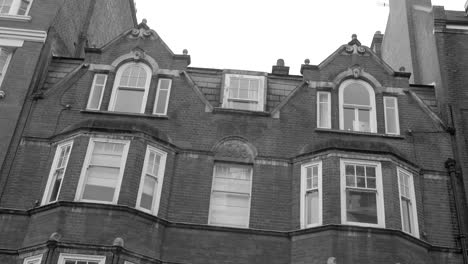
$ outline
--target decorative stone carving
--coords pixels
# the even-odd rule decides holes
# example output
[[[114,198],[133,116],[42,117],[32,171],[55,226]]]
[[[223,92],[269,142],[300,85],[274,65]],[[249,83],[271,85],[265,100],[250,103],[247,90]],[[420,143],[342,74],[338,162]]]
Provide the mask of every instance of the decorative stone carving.
[[[352,40],[349,42],[345,48],[345,52],[349,54],[358,54],[362,55],[366,53],[366,49],[362,46],[361,47],[361,42],[357,39],[357,35],[355,34],[352,35]]]
[[[360,77],[362,69],[359,67],[355,67],[353,68],[352,69],[353,77],[356,79]]]
[[[329,257],[327,261],[327,264],[337,264],[336,259],[335,257]]]
[[[142,20],[142,21],[136,28],[132,29],[132,30],[128,36],[131,39],[139,39],[137,38],[146,39],[150,39],[154,40],[157,39],[157,35],[158,36],[155,31],[149,28],[147,24],[147,20],[145,19]]]
[[[233,160],[237,160],[247,162],[253,162],[256,156],[256,150],[242,138],[229,138],[224,140],[217,144],[214,148],[215,157],[221,159]]]

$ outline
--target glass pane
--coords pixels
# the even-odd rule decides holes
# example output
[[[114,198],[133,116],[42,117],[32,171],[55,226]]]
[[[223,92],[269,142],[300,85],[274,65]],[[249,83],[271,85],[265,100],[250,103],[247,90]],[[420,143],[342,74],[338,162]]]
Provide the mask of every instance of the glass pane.
[[[90,264],[86,261],[77,261],[77,264]]]
[[[364,223],[377,224],[378,222],[377,215],[376,194],[367,192],[361,192],[354,190],[346,190],[346,201],[347,217],[347,221]]]
[[[366,166],[366,173],[367,177],[376,177],[376,168],[374,167]]]
[[[305,203],[306,224],[308,225],[313,224],[317,224],[319,221],[319,202],[318,191],[311,191],[313,192],[309,192],[306,194]]]
[[[249,88],[249,80],[244,78],[241,78],[239,81],[240,87],[238,88],[248,90]]]
[[[221,178],[216,177],[214,180],[213,186],[213,190],[219,191],[223,191],[239,193],[250,194],[250,181],[248,180],[231,179],[227,178]]]
[[[52,202],[57,200],[59,191],[61,184],[63,176],[59,176],[57,175],[53,184],[53,186],[51,192],[50,199],[49,197],[49,202]],[[63,171],[62,169],[61,172],[58,173],[63,175]]]
[[[117,97],[115,103],[114,111],[128,112],[135,113],[140,113],[143,101],[144,91],[130,90],[123,90],[118,88],[117,95]]]
[[[67,261],[66,259],[65,264],[76,264],[76,261],[68,260]]]
[[[257,102],[241,102],[229,101],[227,107],[230,108],[244,110],[257,110],[258,104]]]
[[[357,182],[357,187],[364,188],[366,187],[366,178],[364,177],[358,177],[356,178]]]
[[[249,99],[249,90],[247,89],[242,88],[240,89],[239,90],[239,98],[244,99]]]
[[[343,116],[344,114],[343,121],[343,129],[346,130],[350,130],[350,131],[354,130],[354,125],[353,127],[355,116],[355,109],[345,108],[343,110]]]
[[[142,207],[146,209],[151,210],[152,208],[153,201],[156,194],[157,186],[157,180],[153,177],[145,176],[144,184],[142,194],[140,205]]]
[[[8,14],[11,7],[12,1],[14,0],[2,0],[4,1],[0,1],[0,13],[4,14]]]
[[[235,226],[245,226],[248,224],[249,204],[249,196],[245,195],[237,195],[217,192],[213,192],[211,199],[211,217],[210,222],[213,224],[219,224]]]
[[[376,187],[376,178],[367,178],[367,188],[371,188],[375,189]]]
[[[345,104],[363,105],[370,106],[370,97],[369,93],[365,87],[361,84],[356,82],[352,83],[344,88],[343,95],[343,100]]]
[[[329,110],[328,103],[319,103],[319,127],[325,128],[329,128],[330,127],[329,118],[328,118],[330,115]]]
[[[369,110],[365,110],[359,109],[358,111],[358,115],[359,121],[356,122],[355,130],[357,131],[370,132],[370,112]]]
[[[235,179],[250,180],[251,169],[252,168],[248,166],[232,165],[217,164],[215,168],[216,174],[215,176],[217,177],[230,178]]]
[[[158,98],[156,104],[156,108],[155,113],[160,114],[165,114],[166,108],[167,99],[168,95],[168,90],[160,90],[158,94]]]
[[[170,85],[171,80],[167,79],[160,79],[159,85],[159,89],[166,90],[168,90]]]
[[[401,200],[403,219],[402,228],[403,226],[403,231],[411,233],[412,231],[411,221],[412,215],[411,205],[410,201],[402,198]]]
[[[350,187],[354,187],[356,186],[355,177],[356,176],[346,176],[346,186]]]
[[[90,96],[88,108],[93,109],[97,109],[99,108],[99,104],[101,100],[101,96],[104,86],[100,85],[95,85],[93,89],[92,93]]]
[[[121,156],[114,155],[100,154],[93,154],[90,164],[93,165],[98,165],[112,167],[120,167],[121,160]]]
[[[388,108],[395,108],[395,104],[396,98],[390,97],[385,97],[385,106]]]
[[[354,176],[355,174],[355,166],[353,165],[345,165],[345,167],[346,175],[350,175]]]
[[[319,93],[319,102],[322,103],[328,103],[328,93]]]
[[[384,111],[386,111],[386,125],[387,133],[397,133],[396,124],[396,114],[395,109],[392,109],[388,108]]]
[[[356,168],[356,175],[359,176],[365,176],[365,170],[364,166],[357,165]]]
[[[120,170],[119,168],[111,168],[95,166],[91,166],[88,168],[86,182],[83,193],[83,199],[103,201],[112,202]]]

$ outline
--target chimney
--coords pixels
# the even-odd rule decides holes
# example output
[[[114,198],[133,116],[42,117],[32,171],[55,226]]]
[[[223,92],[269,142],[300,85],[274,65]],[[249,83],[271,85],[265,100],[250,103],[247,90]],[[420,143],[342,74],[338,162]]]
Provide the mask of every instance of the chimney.
[[[383,38],[383,34],[379,31],[376,31],[373,37],[373,38],[370,49],[375,53],[381,58],[381,50]]]
[[[282,59],[278,59],[276,64],[277,65],[272,67],[272,74],[277,75],[289,75],[289,67],[285,66],[284,65],[284,60]]]
[[[464,6],[466,15],[468,16],[468,0],[467,0]]]

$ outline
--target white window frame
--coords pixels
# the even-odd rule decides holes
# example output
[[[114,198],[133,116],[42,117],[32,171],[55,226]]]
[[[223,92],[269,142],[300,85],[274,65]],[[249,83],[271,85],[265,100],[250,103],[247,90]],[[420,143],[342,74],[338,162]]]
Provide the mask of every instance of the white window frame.
[[[172,79],[168,78],[160,78],[158,81],[157,91],[154,104],[153,114],[158,115],[167,115],[167,112],[169,101],[172,85]],[[161,83],[163,80],[167,80],[169,81],[169,85],[167,91],[167,96],[165,102],[165,107],[164,112],[160,113],[157,113],[157,105],[160,95],[161,87]]]
[[[251,203],[252,199],[253,171],[253,166],[248,164],[238,164],[226,162],[218,162],[213,165],[212,181],[212,185],[210,195],[210,203],[209,207],[208,224],[211,225],[222,226],[240,228],[248,228],[250,224]],[[227,165],[238,165],[243,166],[250,167],[250,180],[249,201],[249,208],[247,218],[247,222],[245,226],[241,226],[225,224],[215,224],[211,223],[212,215],[212,203],[213,201],[212,196],[213,194],[215,181],[216,167],[218,164]]]
[[[53,162],[51,168],[46,186],[41,204],[44,205],[50,203],[56,202],[58,199],[65,177],[68,166],[68,162],[72,152],[73,146],[73,140],[71,141],[67,141],[57,145],[55,154]],[[63,176],[57,195],[57,199],[53,201],[47,201],[50,199],[52,188],[54,187],[53,185],[55,181],[55,173],[57,169],[58,164],[62,148],[65,148],[69,146],[70,148],[70,152],[65,162]]]
[[[141,176],[140,184],[136,206],[140,210],[147,212],[151,214],[157,215],[159,210],[160,201],[163,183],[167,156],[167,153],[156,148],[148,145],[147,148],[143,168]],[[147,168],[149,161],[149,157],[151,152],[156,152],[154,153],[161,155],[157,179],[158,186],[157,187],[156,194],[153,198],[153,209],[149,210],[140,206],[141,198],[142,192],[143,194],[144,182]]]
[[[28,16],[30,10],[33,2],[33,0],[29,0],[29,4],[26,10],[24,15],[18,15],[19,10],[22,0],[13,0],[11,4],[11,6],[9,12],[7,13],[0,14],[0,16],[19,16],[21,17]]]
[[[232,108],[228,107],[229,101],[234,101],[248,103],[252,103],[256,102],[257,106],[255,110],[245,110],[247,111],[264,111],[265,100],[266,80],[265,76],[250,75],[240,74],[224,74],[224,86],[223,95],[222,108],[238,109],[236,108]],[[231,78],[250,79],[259,80],[259,87],[257,96],[257,100],[251,99],[235,98],[231,98],[229,89],[231,81]],[[244,110],[246,109],[239,109]]]
[[[80,176],[78,186],[75,197],[75,201],[79,201],[95,203],[110,204],[115,204],[117,203],[120,192],[122,180],[124,174],[128,153],[130,142],[130,140],[120,140],[107,138],[97,137],[91,137],[89,141],[88,147],[85,159]],[[124,144],[118,178],[118,183],[115,190],[113,199],[111,202],[103,201],[82,199],[84,189],[86,180],[86,173],[90,163],[95,144],[95,142],[112,143],[117,143]]]
[[[353,105],[349,105],[355,109],[368,109],[370,110],[369,121],[370,131],[366,133],[377,133],[376,110],[375,98],[375,94],[374,90],[370,84],[364,81],[360,80],[346,80],[339,86],[339,105],[340,125],[340,129],[344,131],[344,103],[343,92],[348,85],[355,83],[359,83],[365,87],[369,94],[370,98],[369,97],[370,102],[370,106]],[[356,130],[351,130],[354,132],[360,132],[362,131]],[[355,111],[356,117],[359,111]],[[359,119],[355,117],[356,121]],[[366,132],[365,130],[361,132]]]
[[[108,75],[107,74],[103,74],[97,73],[94,76],[92,86],[90,91],[87,105],[87,109],[92,110],[100,110],[101,105],[104,92],[104,91],[106,87]],[[94,95],[96,87],[96,83],[98,76],[104,76],[104,81],[102,90],[100,95],[99,96],[99,101],[98,106],[97,108],[93,108],[90,106],[91,100]]]
[[[300,218],[301,228],[307,228],[314,227],[322,225],[323,205],[323,201],[322,176],[322,161],[315,161],[307,163],[301,165],[301,189],[300,196],[301,194],[300,201]],[[311,224],[307,225],[306,216],[306,207],[305,198],[307,191],[307,184],[306,180],[307,176],[307,168],[316,166],[318,167],[318,186],[317,188],[319,200],[318,213],[318,223]]]
[[[341,220],[342,224],[354,225],[359,226],[370,227],[374,227],[385,228],[385,216],[384,199],[382,179],[382,170],[380,162],[364,160],[344,159],[340,159],[340,171],[341,201]],[[346,194],[346,177],[345,166],[346,164],[361,165],[368,166],[372,166],[376,167],[376,195],[377,217],[377,224],[347,221]],[[359,187],[355,187],[351,189],[359,190]]]
[[[141,114],[145,112],[145,106],[146,108],[148,94],[151,80],[152,76],[152,72],[150,67],[144,63],[130,62],[119,67],[116,76],[113,87],[109,105],[108,110],[109,111],[114,111],[117,98],[117,93],[123,72],[128,68],[137,65],[143,67],[146,72],[146,79],[142,101],[142,105],[141,105],[139,113]],[[130,112],[128,113],[132,113],[134,112]],[[128,112],[123,112],[126,113]]]
[[[105,264],[106,258],[106,256],[94,255],[73,254],[66,253],[60,253],[59,258],[57,263],[60,264],[65,264],[65,261],[69,260],[76,261],[92,261],[97,262],[100,264]]]
[[[317,126],[318,128],[322,128],[331,129],[331,92],[319,91],[317,93]],[[321,102],[320,101],[320,95],[324,94],[327,96],[327,112],[328,110],[327,120],[328,126],[321,126],[321,124],[320,124],[322,120],[319,118],[321,118],[320,105],[325,103]]]
[[[391,96],[384,96],[383,98],[384,106],[385,126],[385,130],[386,134],[390,134],[399,135],[400,133],[399,119],[398,102],[397,97]],[[388,120],[387,113],[387,109],[391,109],[393,108],[387,107],[387,100],[394,100],[395,109],[395,120]],[[396,132],[392,132],[394,133],[388,131],[387,122],[387,121],[391,121],[395,122],[395,124]]]
[[[402,227],[402,231],[412,235],[418,238],[419,238],[418,216],[417,213],[417,206],[414,187],[414,178],[413,174],[406,170],[399,167],[397,169],[398,186],[399,192],[399,197],[398,197],[400,209],[401,221]],[[409,198],[412,205],[412,215],[411,224],[414,228],[412,233],[408,232],[404,230],[403,223],[403,208],[401,203],[402,203],[401,199],[402,195],[400,179],[400,174],[405,174],[409,176],[409,188],[410,196]]]
[[[41,264],[42,259],[43,255],[44,254],[39,254],[41,255],[37,255],[25,258],[23,262],[23,264]]]

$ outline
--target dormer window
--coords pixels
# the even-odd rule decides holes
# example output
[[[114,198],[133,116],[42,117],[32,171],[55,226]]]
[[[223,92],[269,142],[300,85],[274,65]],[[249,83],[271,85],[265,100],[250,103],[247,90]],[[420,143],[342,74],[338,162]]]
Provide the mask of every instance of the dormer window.
[[[245,110],[258,111],[264,111],[264,93],[265,77],[263,76],[242,75],[236,74],[225,74],[224,95],[222,105],[223,108],[229,108]]]
[[[377,133],[375,102],[375,96],[373,88],[366,82],[358,80],[347,80],[342,83],[339,90],[340,114],[340,129],[349,131],[370,132]]]
[[[109,106],[109,111],[125,112],[130,113],[144,113],[151,77],[151,69],[145,64],[132,62],[123,65],[118,70],[116,76]]]

